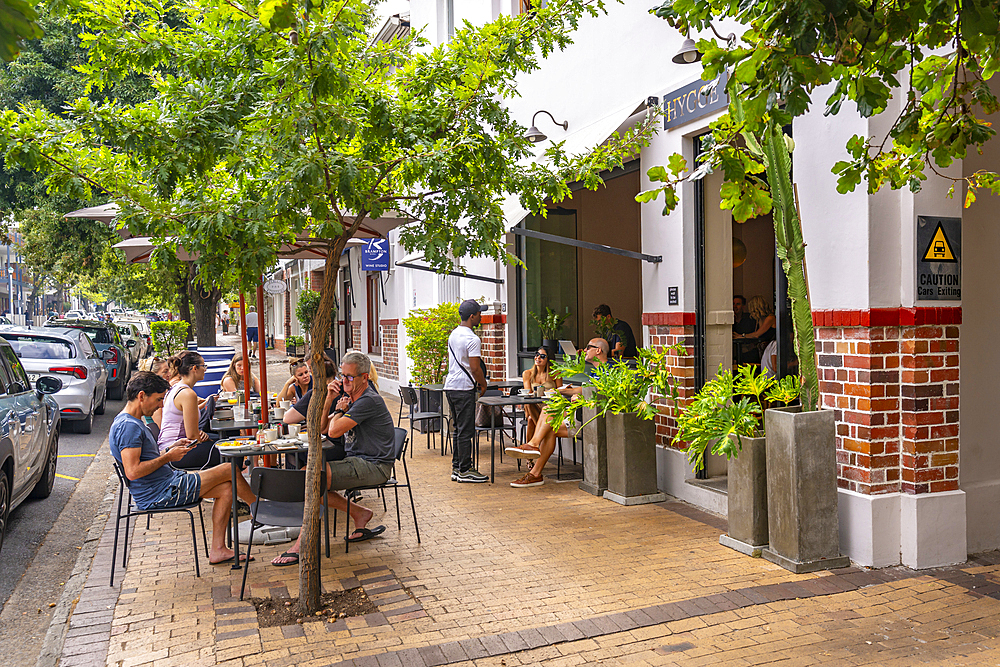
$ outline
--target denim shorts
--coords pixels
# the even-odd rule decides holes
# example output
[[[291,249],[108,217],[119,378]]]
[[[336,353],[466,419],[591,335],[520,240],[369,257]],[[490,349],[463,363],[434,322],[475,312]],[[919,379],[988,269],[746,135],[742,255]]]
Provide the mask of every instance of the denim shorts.
[[[249,343],[254,343],[258,341],[258,327],[246,327],[246,338]]]
[[[164,509],[194,503],[200,498],[201,477],[196,473],[177,471],[176,475],[161,495],[144,509]]]

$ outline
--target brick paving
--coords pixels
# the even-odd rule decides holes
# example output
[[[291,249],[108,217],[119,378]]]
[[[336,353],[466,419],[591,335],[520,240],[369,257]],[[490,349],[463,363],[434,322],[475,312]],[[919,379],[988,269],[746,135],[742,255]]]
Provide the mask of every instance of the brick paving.
[[[402,529],[397,531],[393,498],[386,513],[371,492],[365,502],[388,529],[382,537],[355,545],[345,555],[341,539],[334,540],[332,558],[322,558],[322,583],[328,592],[362,585],[379,610],[368,616],[260,629],[252,605],[238,600],[241,571],[205,565],[200,579],[193,575],[189,526],[181,515],[156,516],[148,531],[143,520],[135,527],[128,570],[121,577],[121,595],[107,587],[107,551],[99,551],[88,586],[93,599],[74,613],[61,665],[234,665],[376,665],[543,665],[609,664],[648,665],[857,664],[1000,664],[1000,554],[986,554],[960,567],[929,571],[852,569],[796,576],[764,560],[750,558],[717,544],[724,520],[676,501],[628,508],[581,492],[574,483],[548,483],[538,488],[512,489],[517,467],[508,457],[498,464],[496,485],[460,485],[450,481],[450,461],[418,436],[409,464],[422,540],[418,545],[406,496],[401,497]],[[297,597],[298,568],[274,568],[267,563],[288,544],[257,547],[249,575],[250,596]],[[101,632],[81,630],[98,624]]]

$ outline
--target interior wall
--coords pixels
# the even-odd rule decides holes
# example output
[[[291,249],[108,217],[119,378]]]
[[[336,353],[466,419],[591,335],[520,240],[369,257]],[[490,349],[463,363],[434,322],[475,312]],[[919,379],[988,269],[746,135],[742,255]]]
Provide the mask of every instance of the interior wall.
[[[977,191],[977,201],[963,213],[962,236],[962,322],[960,329],[960,485],[967,495],[967,537],[969,553],[1000,548],[1000,525],[996,520],[996,509],[1000,502],[1000,443],[996,423],[997,382],[1000,377],[1000,356],[997,334],[1000,317],[1000,294],[997,289],[996,266],[1000,251],[1000,225],[997,218],[1000,198],[982,188]],[[982,155],[970,150],[963,163],[963,172],[967,175],[979,170],[1000,171],[1000,139],[995,138],[985,145]],[[996,127],[1000,122],[1000,114],[985,118]],[[993,94],[1000,94],[1000,84],[993,84]]]
[[[706,176],[704,189],[705,195],[704,209],[705,215],[705,277],[706,299],[706,377],[713,377],[720,367],[729,368],[732,364],[732,325],[734,317],[732,309],[733,281],[732,258],[732,242],[734,227],[730,211],[720,209],[720,193],[723,177],[721,171]]]
[[[743,241],[747,248],[747,258],[743,265],[733,269],[733,295],[741,294],[749,301],[753,296],[760,295],[775,308],[774,291],[774,273],[775,267],[773,217],[769,214],[743,222],[732,224],[732,236]]]
[[[615,317],[629,324],[640,346],[642,342],[642,316],[641,260],[585,249],[578,249],[579,310],[577,317],[580,340],[576,341],[580,347],[595,334],[590,324],[593,308],[602,303],[609,305]],[[564,202],[562,206],[577,208],[579,240],[602,244],[636,252],[641,250],[640,205],[634,200],[640,188],[640,172],[636,171],[607,181],[605,186],[595,191],[583,190],[575,192],[570,202]]]

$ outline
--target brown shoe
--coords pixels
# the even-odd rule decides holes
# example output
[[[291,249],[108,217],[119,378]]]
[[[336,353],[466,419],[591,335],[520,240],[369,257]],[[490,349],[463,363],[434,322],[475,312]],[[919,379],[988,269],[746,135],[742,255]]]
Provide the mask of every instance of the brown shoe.
[[[529,487],[540,486],[544,484],[544,479],[542,475],[535,476],[529,471],[520,478],[510,483],[510,486],[517,488],[525,488]]]

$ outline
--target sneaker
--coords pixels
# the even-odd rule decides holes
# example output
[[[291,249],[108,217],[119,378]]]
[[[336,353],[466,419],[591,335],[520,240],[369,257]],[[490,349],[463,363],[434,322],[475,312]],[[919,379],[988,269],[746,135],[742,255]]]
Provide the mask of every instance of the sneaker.
[[[452,468],[451,475],[451,481],[458,481],[460,472],[458,468]]]
[[[516,488],[525,488],[529,487],[540,486],[544,484],[544,479],[542,475],[536,476],[529,471],[520,478],[510,483],[510,486]]]
[[[461,483],[485,483],[489,481],[489,477],[479,472],[475,468],[471,468],[464,472],[459,472],[457,476],[457,481]]]

